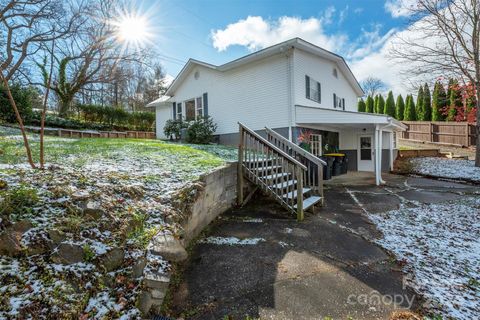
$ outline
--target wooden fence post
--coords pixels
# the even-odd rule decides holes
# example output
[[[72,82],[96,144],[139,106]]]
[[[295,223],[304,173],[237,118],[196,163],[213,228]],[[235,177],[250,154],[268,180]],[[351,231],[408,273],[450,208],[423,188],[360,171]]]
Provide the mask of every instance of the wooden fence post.
[[[434,142],[433,133],[433,122],[430,122],[429,125],[429,140],[430,142]]]
[[[242,125],[239,125],[239,136],[240,142],[239,140],[238,155],[237,177],[237,203],[239,206],[242,205],[244,197],[243,192],[244,185],[243,176],[243,170],[244,138],[244,133]]]
[[[468,147],[470,143],[469,134],[470,129],[470,125],[467,121],[465,127],[465,146]]]

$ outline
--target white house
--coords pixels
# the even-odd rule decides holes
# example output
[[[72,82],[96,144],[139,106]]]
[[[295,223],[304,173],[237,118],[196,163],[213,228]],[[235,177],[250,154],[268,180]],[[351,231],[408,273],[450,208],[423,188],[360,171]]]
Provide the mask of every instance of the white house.
[[[327,152],[338,151],[346,154],[349,160],[349,170],[374,171],[376,160],[384,171],[391,169],[396,152],[396,131],[404,130],[405,126],[389,116],[357,112],[357,100],[364,94],[355,77],[342,57],[301,39],[295,38],[278,44],[218,66],[190,59],[172,83],[164,96],[148,105],[156,108],[156,129],[158,139],[165,139],[163,128],[167,119],[179,119],[190,120],[209,114],[218,125],[217,133],[219,144],[238,144],[238,122],[242,122],[246,126],[261,133],[268,126],[297,144],[299,137],[309,135],[312,152],[319,156]]]

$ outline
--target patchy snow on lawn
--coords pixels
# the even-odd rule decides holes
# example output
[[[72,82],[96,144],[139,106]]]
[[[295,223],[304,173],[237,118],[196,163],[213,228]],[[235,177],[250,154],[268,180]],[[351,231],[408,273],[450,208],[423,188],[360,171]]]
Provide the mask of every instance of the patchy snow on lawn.
[[[133,270],[139,260],[147,258],[147,269],[168,270],[170,262],[159,258],[153,259],[147,251],[147,242],[161,230],[177,234],[181,232],[181,226],[170,221],[181,214],[174,206],[173,195],[193,180],[223,165],[225,160],[208,152],[218,147],[207,147],[196,150],[188,147],[152,140],[90,139],[73,139],[46,137],[46,158],[48,162],[45,170],[33,170],[27,165],[21,138],[17,129],[0,127],[0,206],[6,204],[7,211],[0,207],[0,237],[10,236],[15,245],[0,242],[0,293],[2,300],[0,307],[0,318],[37,318],[141,319],[136,303],[138,295],[142,290],[142,276],[134,275]],[[38,149],[38,135],[29,135],[34,157]],[[14,196],[22,200],[17,204],[10,200]],[[222,153],[219,146],[217,154]]]
[[[399,209],[379,214],[369,214],[370,218],[384,234],[384,238],[377,241],[380,245],[393,252],[399,259],[406,262],[405,269],[409,276],[406,282],[427,299],[427,307],[432,313],[441,315],[447,318],[463,319],[468,320],[476,318],[480,313],[480,197],[471,197],[463,199],[461,203],[455,202],[446,202],[439,204],[423,204],[413,207],[404,206]]]
[[[480,168],[474,166],[474,160],[466,160],[442,158],[430,157],[423,158],[414,158],[409,161],[413,166],[413,172],[416,173],[443,178],[456,179],[460,179],[480,182]]]

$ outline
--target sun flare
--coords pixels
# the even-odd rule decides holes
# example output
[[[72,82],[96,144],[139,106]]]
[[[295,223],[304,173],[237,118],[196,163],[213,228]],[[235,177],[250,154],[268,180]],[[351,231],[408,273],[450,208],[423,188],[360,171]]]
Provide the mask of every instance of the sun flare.
[[[133,46],[138,49],[150,41],[151,36],[151,32],[149,30],[149,25],[148,21],[146,17],[135,13],[124,13],[119,16],[118,20],[113,21],[112,24],[114,26],[115,30],[116,37],[119,42],[126,46]]]

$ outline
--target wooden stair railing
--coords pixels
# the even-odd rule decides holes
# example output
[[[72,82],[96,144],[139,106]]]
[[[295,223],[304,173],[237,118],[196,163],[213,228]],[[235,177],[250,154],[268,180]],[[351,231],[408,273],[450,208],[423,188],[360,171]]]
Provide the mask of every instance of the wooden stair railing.
[[[304,171],[304,185],[312,189],[317,195],[321,197],[321,205],[323,206],[324,202],[323,179],[323,166],[326,166],[326,162],[302,148],[268,127],[265,127],[267,138],[268,141],[307,167],[306,171]]]
[[[239,124],[239,131],[240,139],[238,157],[238,175],[237,198],[239,205],[243,204],[244,198],[244,178],[246,178],[266,193],[271,196],[291,213],[296,214],[298,220],[303,220],[304,215],[304,211],[314,207],[314,205],[322,200],[320,196],[310,196],[304,200],[304,196],[311,194],[311,188],[305,186],[304,179],[308,168],[299,161],[252,130],[240,123]]]

